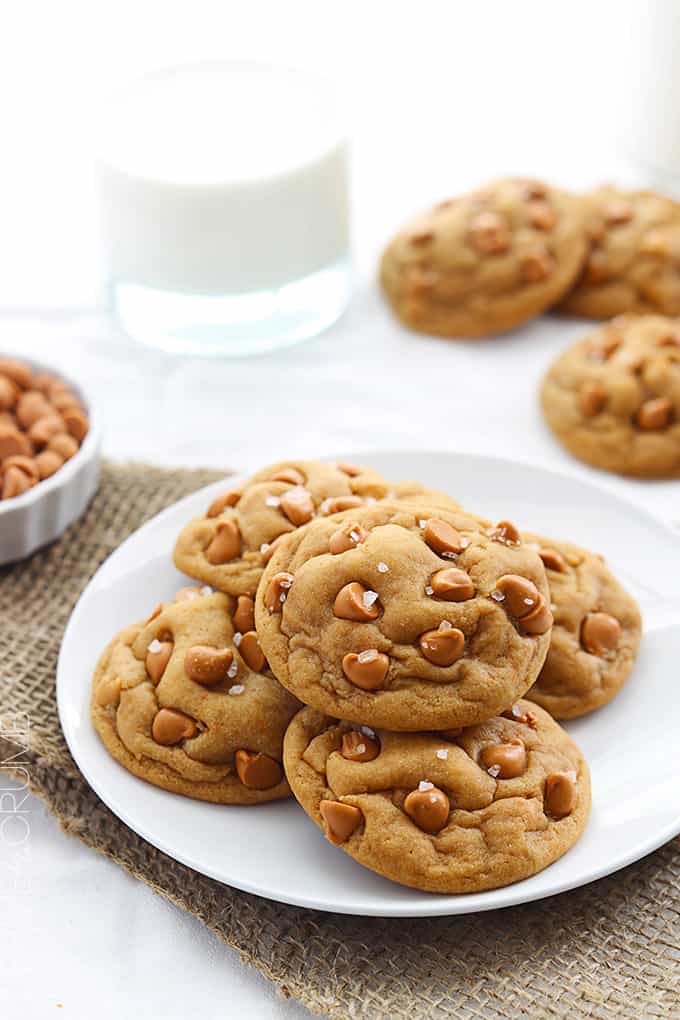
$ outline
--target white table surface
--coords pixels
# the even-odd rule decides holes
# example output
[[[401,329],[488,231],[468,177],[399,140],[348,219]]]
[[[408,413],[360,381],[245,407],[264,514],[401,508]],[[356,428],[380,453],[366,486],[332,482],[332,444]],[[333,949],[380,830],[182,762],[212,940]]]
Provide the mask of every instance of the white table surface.
[[[541,422],[536,397],[538,382],[551,357],[583,332],[584,324],[546,317],[503,339],[454,343],[410,335],[391,320],[374,287],[375,260],[386,235],[406,214],[460,187],[506,171],[549,175],[565,183],[584,184],[621,175],[621,164],[602,151],[602,133],[622,111],[616,104],[620,40],[629,3],[593,5],[582,0],[556,6],[521,0],[510,5],[434,3],[390,3],[319,5],[306,0],[237,6],[196,1],[191,22],[170,3],[162,4],[163,31],[158,31],[158,5],[120,0],[104,27],[95,3],[44,4],[39,33],[33,5],[18,5],[14,27],[0,39],[0,95],[22,96],[3,119],[5,146],[0,183],[0,349],[33,355],[78,376],[100,409],[106,430],[105,453],[110,457],[199,466],[254,467],[280,457],[403,447],[462,449],[514,457],[594,479],[670,519],[680,519],[680,482],[640,484],[598,474],[571,460],[554,442]],[[94,203],[86,185],[83,126],[105,87],[148,66],[237,54],[284,60],[327,70],[342,80],[353,111],[356,290],[350,309],[333,330],[293,350],[252,361],[212,362],[172,359],[135,346],[117,333],[95,302],[101,275],[94,245]],[[38,802],[30,796],[24,804],[31,834],[17,870],[9,870],[10,851],[0,838],[0,1014],[8,1020],[157,1018],[291,1018],[309,1015],[299,1005],[277,999],[268,984],[193,920],[60,831]],[[66,9],[77,28],[65,34]]]

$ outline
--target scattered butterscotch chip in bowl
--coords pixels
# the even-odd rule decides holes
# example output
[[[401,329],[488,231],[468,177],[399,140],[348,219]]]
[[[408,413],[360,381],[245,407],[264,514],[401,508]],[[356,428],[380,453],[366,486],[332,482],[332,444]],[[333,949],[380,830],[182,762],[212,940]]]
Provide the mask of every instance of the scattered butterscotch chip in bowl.
[[[44,372],[37,375],[29,365],[17,359],[0,357],[0,410],[2,417],[0,424],[0,501],[15,498],[54,474],[77,452],[89,431],[89,418],[79,396],[57,376]]]
[[[0,564],[20,560],[56,538],[83,513],[97,486],[99,462],[100,432],[92,417],[92,405],[78,385],[48,366],[18,357],[0,355]]]

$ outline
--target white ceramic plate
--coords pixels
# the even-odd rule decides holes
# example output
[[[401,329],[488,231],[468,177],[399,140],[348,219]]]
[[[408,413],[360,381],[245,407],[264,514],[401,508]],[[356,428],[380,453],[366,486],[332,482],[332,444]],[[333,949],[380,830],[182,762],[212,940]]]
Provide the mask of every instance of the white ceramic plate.
[[[167,793],[131,776],[107,754],[89,722],[90,679],[99,653],[118,629],[147,615],[151,608],[187,581],[173,568],[170,553],[179,528],[191,517],[201,513],[225,483],[210,486],[161,513],[132,535],[102,566],[84,592],[67,627],[59,660],[57,684],[60,719],[72,754],[90,784],[112,811],[144,838],[175,859],[221,882],[268,898],[310,908],[363,915],[414,916],[464,913],[498,908],[555,894],[587,883],[637,860],[680,832],[680,681],[680,536],[649,514],[590,484],[527,465],[471,455],[410,452],[347,456],[371,464],[389,478],[415,478],[448,491],[465,505],[493,519],[510,518],[528,529],[570,539],[603,552],[615,572],[641,603],[646,626],[640,656],[630,681],[612,704],[567,726],[586,754],[592,772],[594,809],[582,840],[560,860],[532,878],[502,889],[466,896],[433,895],[398,886],[371,873],[329,844],[293,800],[255,807],[214,806]]]

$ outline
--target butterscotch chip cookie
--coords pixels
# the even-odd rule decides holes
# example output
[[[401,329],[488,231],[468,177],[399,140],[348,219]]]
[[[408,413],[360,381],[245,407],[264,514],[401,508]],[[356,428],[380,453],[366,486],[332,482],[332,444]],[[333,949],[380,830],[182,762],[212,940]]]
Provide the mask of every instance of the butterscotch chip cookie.
[[[228,488],[210,504],[204,516],[194,519],[181,531],[174,550],[174,562],[179,569],[191,577],[232,595],[246,594],[254,595],[264,567],[281,537],[291,533],[317,516],[330,514],[385,497],[391,488],[389,483],[370,468],[349,463],[323,463],[315,461],[286,461],[269,466],[256,474],[241,488]],[[419,483],[407,483],[407,491]]]
[[[564,854],[580,838],[591,808],[589,771],[580,750],[546,711],[523,700],[503,715],[464,730],[446,733],[398,733],[340,722],[308,707],[292,720],[284,741],[284,765],[291,789],[306,812],[331,841],[364,866],[404,885],[438,893],[467,893],[500,887],[534,875]]]
[[[591,465],[624,475],[647,478],[671,478],[680,476],[680,321],[657,316],[621,316],[600,327],[565,351],[551,366],[543,382],[541,400],[544,417],[559,440],[572,454]]]
[[[629,677],[637,655],[641,636],[641,616],[636,602],[611,573],[601,556],[571,544],[523,532],[523,542],[535,547],[542,559],[547,573],[554,620],[549,651],[541,673],[526,697],[542,706],[558,719],[580,716],[605,704],[615,696]]]
[[[281,766],[283,733],[299,704],[271,675],[254,630],[252,600],[187,588],[178,593],[176,601],[158,606],[146,622],[130,626],[118,634],[103,653],[95,671],[91,703],[91,720],[110,754],[131,773],[159,787],[197,799],[228,804],[253,804],[289,796],[289,789]]]
[[[440,204],[399,232],[383,254],[380,271],[381,283],[396,315],[408,326],[416,331],[451,337],[476,337],[506,331],[541,313],[565,295],[580,270],[587,249],[581,200],[537,181],[506,179],[494,182],[483,189]]]
[[[572,289],[561,303],[560,309],[566,313],[604,320],[623,313],[661,313],[669,315],[680,315],[680,203],[649,191],[629,192],[605,185],[586,197],[587,226],[590,248],[583,270]]]
[[[262,647],[279,681],[303,702],[336,717],[396,730],[438,729],[471,724],[502,710],[531,686],[543,664],[549,643],[552,620],[545,571],[537,552],[520,544],[518,531],[507,521],[495,526],[458,510],[386,501],[315,522],[286,541],[274,555],[264,573],[256,598],[256,624]]]

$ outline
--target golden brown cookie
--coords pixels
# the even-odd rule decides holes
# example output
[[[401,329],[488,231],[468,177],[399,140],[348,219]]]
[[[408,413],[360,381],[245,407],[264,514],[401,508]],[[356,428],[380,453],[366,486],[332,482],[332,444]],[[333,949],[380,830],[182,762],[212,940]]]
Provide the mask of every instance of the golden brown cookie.
[[[532,876],[559,858],[576,842],[585,827],[590,807],[589,771],[580,750],[546,711],[523,700],[504,715],[455,733],[397,733],[339,722],[310,708],[303,709],[290,724],[284,740],[284,765],[291,789],[306,812],[331,841],[364,866],[400,884],[438,893],[467,893],[500,887]]]
[[[629,192],[605,185],[586,197],[587,227],[590,249],[583,271],[560,305],[560,310],[569,314],[598,319],[607,319],[623,313],[660,313],[670,315],[680,315],[680,203],[649,191]]]
[[[202,800],[228,804],[253,804],[289,796],[289,789],[281,767],[283,733],[300,704],[273,678],[262,653],[252,624],[253,606],[226,596],[189,588],[179,592],[176,601],[160,605],[145,623],[130,626],[118,634],[103,653],[95,670],[90,711],[95,727],[110,754],[132,774],[166,790]],[[237,629],[249,625],[246,632]]]
[[[293,532],[319,514],[329,514],[384,497],[391,489],[390,484],[370,468],[347,463],[330,464],[313,461],[285,461],[265,468],[256,474],[241,488],[229,488],[212,502],[205,515],[190,522],[180,533],[174,551],[174,562],[179,569],[191,577],[232,595],[246,594],[254,595],[263,570],[279,537]]]
[[[553,363],[543,381],[541,399],[544,417],[558,439],[572,454],[591,465],[624,475],[645,478],[680,478],[680,321],[657,316],[622,316],[599,328],[569,348]]]
[[[534,545],[546,568],[554,619],[548,656],[537,680],[525,697],[541,705],[557,719],[577,717],[604,705],[618,693],[630,674],[638,651],[641,635],[641,617],[638,605],[611,573],[601,556],[571,544],[523,532],[522,539],[528,545]]]
[[[495,527],[461,511],[386,501],[329,518],[321,518],[283,543],[266,568],[256,599],[256,624],[262,647],[277,678],[302,701],[332,716],[395,730],[440,729],[478,722],[505,708],[532,685],[544,661],[550,637],[549,593],[544,568],[536,552],[520,544],[518,531],[507,521]]]
[[[392,308],[403,323],[416,331],[449,337],[477,337],[509,330],[546,310],[565,294],[581,269],[586,250],[582,200],[537,181],[504,178],[477,191],[443,202],[400,231],[383,254],[380,271],[381,283]]]

